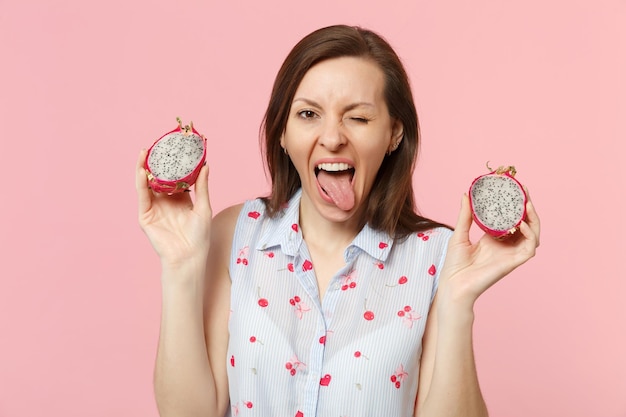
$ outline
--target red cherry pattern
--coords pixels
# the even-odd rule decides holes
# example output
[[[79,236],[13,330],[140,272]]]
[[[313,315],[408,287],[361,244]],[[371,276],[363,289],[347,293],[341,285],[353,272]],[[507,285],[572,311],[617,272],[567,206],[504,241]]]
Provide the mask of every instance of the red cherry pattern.
[[[254,336],[251,336],[249,339],[250,343],[260,343],[258,344],[263,345],[262,341],[258,339]]]
[[[429,269],[428,268],[428,273],[432,276],[436,274],[436,269],[435,265],[431,265]]]
[[[291,360],[285,363],[285,367],[289,372],[291,376],[295,376],[297,373],[297,369],[302,366],[306,366],[301,362],[294,356]]]
[[[260,217],[260,213],[257,211],[252,211],[247,213],[248,217],[249,217],[256,220],[257,219]]]
[[[384,242],[380,242],[379,244],[379,248],[382,249],[384,249],[388,247],[388,244]]]
[[[291,225],[292,230],[297,233],[298,231],[298,224],[295,224],[295,223]]]
[[[364,319],[368,321],[372,321],[375,317],[373,311],[367,309],[367,299],[365,299],[364,304],[365,310],[366,310],[363,315]]]
[[[257,288],[258,301],[258,305],[263,308],[267,307],[269,304],[268,300],[266,298],[262,298],[260,295],[260,287]]]
[[[346,291],[349,289],[354,289],[357,285],[356,281],[354,281],[356,272],[355,270],[350,270],[347,274],[343,274],[341,277],[341,283],[342,281],[341,289],[342,291]]]
[[[391,374],[390,381],[394,384],[395,388],[399,389],[401,387],[401,383],[407,376],[408,378],[408,374],[404,369],[402,365],[400,365],[392,375]]]
[[[331,380],[332,379],[330,374],[325,374],[320,380],[320,385],[323,386],[327,386],[330,384]]]
[[[302,266],[302,268],[304,272],[309,271],[313,269],[313,265],[309,260],[305,260],[305,261]]]
[[[250,247],[246,246],[238,250],[238,256],[235,263],[240,264],[246,266],[248,265],[248,261],[247,256],[248,256],[249,248]]]
[[[408,281],[408,277],[404,276],[401,276],[397,281],[397,283],[391,284],[384,284],[388,287],[395,287],[399,285],[403,285],[407,283]]]
[[[354,357],[357,358],[364,358],[368,360],[370,359],[367,356],[363,355],[361,351],[355,351],[354,353]]]

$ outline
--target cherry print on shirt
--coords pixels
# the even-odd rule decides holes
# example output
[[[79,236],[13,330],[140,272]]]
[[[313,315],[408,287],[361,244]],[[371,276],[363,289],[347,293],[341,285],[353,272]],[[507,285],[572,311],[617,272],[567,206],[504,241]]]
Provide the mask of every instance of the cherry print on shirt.
[[[402,364],[401,363],[392,375],[391,374],[390,380],[398,390],[401,386],[401,382],[407,377],[408,377],[408,374],[404,369]]]
[[[354,353],[354,357],[357,358],[366,358],[364,359],[369,360],[369,358],[361,353],[361,351],[355,351]]]
[[[309,271],[313,269],[313,265],[309,260],[305,260],[305,261],[302,266],[302,268],[304,272]]]
[[[298,231],[298,224],[295,223],[291,225],[292,230],[297,233]]]
[[[249,339],[250,343],[259,343],[260,345],[264,345],[262,341],[256,338],[256,336],[251,336]]]
[[[408,282],[408,278],[405,276],[400,276],[402,277],[398,278],[397,283],[391,284],[384,284],[388,287],[395,287],[399,285],[403,285],[407,283]]]
[[[294,311],[298,319],[302,319],[304,313],[310,311],[310,307],[304,302],[301,299],[297,294],[296,296],[295,296],[289,300],[289,303],[294,307]]]
[[[238,256],[235,263],[240,264],[247,266],[248,264],[248,260],[249,246],[246,246],[238,250]]]
[[[297,411],[296,415],[294,416],[297,417],[304,417],[304,415],[301,411]]]
[[[278,273],[279,272],[287,270],[291,272],[294,272],[295,268],[293,263],[288,263],[286,267],[287,268],[284,268],[278,269]]]
[[[363,315],[364,319],[368,321],[372,321],[374,319],[374,315],[373,311],[367,309],[367,299],[365,299],[364,304],[365,311]]]
[[[427,231],[419,232],[417,233],[417,237],[421,239],[421,240],[425,242],[428,241],[431,236],[438,234],[439,233],[433,230],[425,230]]]
[[[270,251],[269,252],[265,252],[264,255],[271,259],[272,258],[276,257],[275,256],[274,252]]]
[[[428,268],[428,273],[432,276],[434,276],[436,273],[436,269],[435,265],[431,265],[429,269]]]
[[[251,409],[253,407],[253,403],[249,401],[244,401],[243,404],[249,409]]]
[[[260,287],[257,287],[258,304],[259,306],[264,308],[268,306],[269,304],[268,300],[266,298],[262,298],[260,294]]]
[[[421,319],[421,315],[417,314],[411,307],[407,305],[402,309],[397,312],[398,317],[402,318],[404,326],[410,329],[413,327],[413,323],[418,320]]]
[[[256,220],[257,219],[260,217],[260,213],[257,211],[251,211],[246,215],[251,218]]]
[[[331,375],[329,374],[325,374],[320,380],[320,385],[323,386],[327,386],[330,384],[331,380]]]
[[[230,362],[231,367],[235,367],[235,359],[234,355],[231,355]]]
[[[384,242],[381,241],[379,244],[379,248],[382,249],[384,249],[388,247],[388,244]]]
[[[381,270],[384,269],[384,264],[381,262],[374,262],[374,264],[377,268]]]
[[[239,414],[239,403],[236,404],[231,406],[232,414],[234,416],[238,416]]]
[[[295,376],[298,370],[298,369],[303,370],[306,366],[307,365],[299,361],[296,355],[294,355],[287,363],[286,361],[285,367],[289,372],[291,376]]]
[[[346,274],[342,274],[341,277],[341,290],[344,291],[355,288],[357,284],[354,280],[355,280],[356,271],[353,269]]]
[[[327,340],[327,336],[331,333],[333,333],[333,331],[331,330],[327,331],[326,331],[325,335],[324,335],[319,338],[319,342],[320,344],[325,345]]]

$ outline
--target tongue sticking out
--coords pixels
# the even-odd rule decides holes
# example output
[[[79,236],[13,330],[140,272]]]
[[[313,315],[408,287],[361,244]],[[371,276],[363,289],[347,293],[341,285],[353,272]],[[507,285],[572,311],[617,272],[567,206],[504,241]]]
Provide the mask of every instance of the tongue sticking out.
[[[352,175],[349,171],[346,171],[331,173],[321,170],[317,177],[319,183],[324,190],[337,206],[344,211],[349,211],[354,207],[355,201],[354,193],[351,185]]]

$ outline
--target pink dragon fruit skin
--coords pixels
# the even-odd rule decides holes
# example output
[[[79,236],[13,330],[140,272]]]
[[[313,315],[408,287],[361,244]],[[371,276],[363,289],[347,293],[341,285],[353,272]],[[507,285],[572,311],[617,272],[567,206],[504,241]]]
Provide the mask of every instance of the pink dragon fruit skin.
[[[146,170],[149,184],[153,191],[171,194],[187,191],[196,181],[200,171],[206,160],[206,138],[193,127],[193,123],[183,126],[181,120],[177,117],[178,127],[157,139],[148,150],[144,166]]]
[[[491,172],[476,178],[470,186],[469,193],[470,204],[474,221],[486,234],[498,239],[503,239],[515,233],[526,216],[526,208],[527,196],[523,187],[519,181],[514,178],[516,171],[512,165],[492,170],[488,167]]]

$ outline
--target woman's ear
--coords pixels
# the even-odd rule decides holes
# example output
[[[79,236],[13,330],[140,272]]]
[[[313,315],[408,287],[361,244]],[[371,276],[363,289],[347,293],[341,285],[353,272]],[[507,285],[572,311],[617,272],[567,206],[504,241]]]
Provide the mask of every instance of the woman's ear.
[[[388,154],[389,154],[397,149],[404,136],[404,130],[402,122],[398,119],[395,119],[393,123],[391,139],[390,144],[388,150]]]

